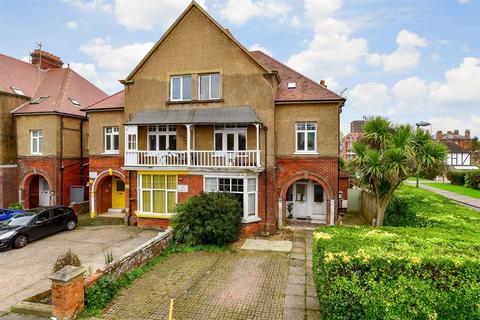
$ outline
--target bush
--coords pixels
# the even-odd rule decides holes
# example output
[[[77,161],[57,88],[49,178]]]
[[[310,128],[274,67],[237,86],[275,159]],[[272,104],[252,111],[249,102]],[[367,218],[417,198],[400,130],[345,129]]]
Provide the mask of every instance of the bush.
[[[403,187],[397,191],[397,203],[392,206],[405,206],[423,220],[428,227],[391,227],[373,228],[365,226],[346,227],[342,226],[319,228],[314,234],[313,263],[314,279],[318,293],[322,319],[480,319],[480,310],[478,302],[480,298],[480,264],[478,228],[480,227],[480,213],[456,204],[445,198],[424,190],[407,187]]]
[[[203,194],[188,199],[187,202],[178,206],[176,217],[172,220],[172,227],[175,233],[175,239],[179,242],[185,243],[190,245],[207,244],[227,244],[238,240],[240,234],[241,218],[241,207],[239,202],[232,194],[222,193],[201,193]]]
[[[16,202],[14,203],[10,203],[8,206],[9,209],[16,210],[20,210],[22,209],[22,205],[20,203]]]
[[[405,198],[400,195],[396,194],[391,201],[388,206],[385,213],[385,217],[384,226],[406,227],[409,226],[415,227],[426,226],[426,221],[421,217],[417,216],[414,210],[411,209],[408,202]]]
[[[66,266],[81,266],[81,263],[79,257],[69,249],[65,254],[59,256],[57,259],[53,268],[53,272],[56,272],[60,270]]]
[[[446,175],[451,184],[463,186],[465,185],[465,175],[466,173],[461,171],[455,170],[450,170],[452,171],[448,171]]]
[[[475,189],[480,189],[480,169],[476,170],[471,170],[466,172],[465,175],[465,186]]]

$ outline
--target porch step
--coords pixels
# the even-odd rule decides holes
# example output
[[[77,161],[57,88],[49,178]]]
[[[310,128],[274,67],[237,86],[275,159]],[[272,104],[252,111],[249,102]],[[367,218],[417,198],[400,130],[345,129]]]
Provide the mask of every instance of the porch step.
[[[124,208],[109,208],[107,212],[110,213],[125,213],[126,211],[126,209]]]

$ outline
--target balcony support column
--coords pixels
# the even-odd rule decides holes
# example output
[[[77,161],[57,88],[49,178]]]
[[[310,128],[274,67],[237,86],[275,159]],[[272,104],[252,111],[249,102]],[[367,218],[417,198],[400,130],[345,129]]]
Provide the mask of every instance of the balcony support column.
[[[256,129],[256,163],[257,167],[260,167],[261,163],[260,165],[260,124],[256,123],[255,125]]]
[[[190,166],[191,164],[191,132],[190,127],[191,129],[191,124],[185,124],[187,133],[187,165]]]

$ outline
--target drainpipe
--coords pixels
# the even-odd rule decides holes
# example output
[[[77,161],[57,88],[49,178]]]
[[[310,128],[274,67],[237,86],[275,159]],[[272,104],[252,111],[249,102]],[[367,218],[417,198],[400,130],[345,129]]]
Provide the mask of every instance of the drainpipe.
[[[268,204],[267,198],[268,194],[267,189],[267,176],[268,172],[267,167],[267,157],[268,153],[267,144],[267,137],[268,127],[264,125],[264,132],[265,138],[264,136],[265,152],[265,160],[264,158],[265,164],[264,184],[265,197],[264,195],[264,204],[265,226],[266,226],[265,235],[269,236],[268,225],[268,220],[267,216],[268,212],[267,207],[267,202]]]
[[[132,176],[132,172],[130,171],[128,171],[129,176],[129,180],[128,197],[128,207],[127,222],[127,226],[130,226],[130,221],[132,209],[131,203],[132,199],[131,194]],[[137,200],[138,202],[138,199]]]
[[[84,186],[84,175],[83,173],[84,169],[84,165],[83,160],[84,162],[83,151],[83,124],[85,120],[86,119],[81,119],[80,122],[80,173],[80,178],[79,180],[82,187]]]
[[[62,114],[61,118],[60,137],[60,205],[63,205],[63,192],[64,176],[64,172],[63,153],[63,139],[64,121],[64,117]]]

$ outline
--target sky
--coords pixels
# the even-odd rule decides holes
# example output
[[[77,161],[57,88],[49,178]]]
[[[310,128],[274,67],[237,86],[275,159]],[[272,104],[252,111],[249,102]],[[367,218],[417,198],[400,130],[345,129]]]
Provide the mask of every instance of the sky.
[[[225,0],[198,0],[200,4],[247,48],[261,50],[316,81],[325,79],[327,86],[348,98],[341,116],[341,128],[344,133],[348,132],[350,121],[373,115],[382,115],[397,123],[430,122],[432,131],[442,130],[469,129],[480,137],[480,0]],[[28,61],[29,54],[41,41],[43,49],[59,56],[75,70],[110,94],[123,89],[118,80],[124,79],[191,1],[185,0],[22,0],[14,1],[0,0],[0,53]]]

